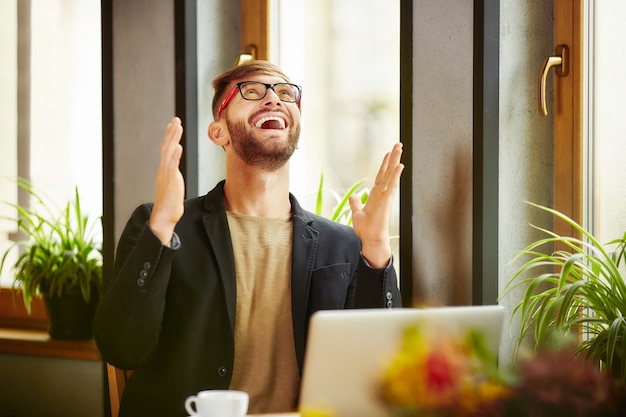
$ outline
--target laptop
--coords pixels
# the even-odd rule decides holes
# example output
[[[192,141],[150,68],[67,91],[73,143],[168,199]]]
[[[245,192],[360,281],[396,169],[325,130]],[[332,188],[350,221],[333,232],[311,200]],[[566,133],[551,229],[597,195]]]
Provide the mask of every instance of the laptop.
[[[332,412],[336,417],[388,417],[388,411],[377,399],[377,386],[384,369],[400,346],[404,330],[412,324],[435,326],[453,333],[464,334],[470,329],[483,332],[488,347],[497,355],[503,324],[504,308],[500,306],[468,306],[456,307],[381,309],[330,310],[316,312],[311,318],[300,395],[300,410],[316,410]]]

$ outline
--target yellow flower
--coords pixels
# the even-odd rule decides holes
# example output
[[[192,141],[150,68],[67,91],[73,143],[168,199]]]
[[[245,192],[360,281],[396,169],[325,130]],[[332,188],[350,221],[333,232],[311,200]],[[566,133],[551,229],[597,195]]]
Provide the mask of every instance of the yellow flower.
[[[305,407],[298,411],[301,417],[336,417],[335,413],[331,410],[317,407],[316,408],[310,407]]]

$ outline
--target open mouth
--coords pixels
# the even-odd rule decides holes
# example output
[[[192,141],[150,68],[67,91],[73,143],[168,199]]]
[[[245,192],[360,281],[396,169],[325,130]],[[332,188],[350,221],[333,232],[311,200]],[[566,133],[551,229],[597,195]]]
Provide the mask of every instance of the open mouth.
[[[285,120],[277,116],[267,116],[260,119],[255,123],[255,127],[263,129],[276,129],[280,130],[285,129],[286,125]]]

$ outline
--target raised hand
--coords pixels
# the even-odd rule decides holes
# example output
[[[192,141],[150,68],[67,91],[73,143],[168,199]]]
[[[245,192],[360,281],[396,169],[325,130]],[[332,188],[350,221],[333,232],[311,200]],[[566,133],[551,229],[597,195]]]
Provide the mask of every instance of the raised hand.
[[[173,236],[174,228],[184,213],[184,179],[179,168],[183,150],[180,141],[182,137],[183,129],[181,120],[176,116],[167,126],[164,138],[161,145],[161,158],[157,172],[154,205],[149,222],[151,229],[164,245],[169,245]]]
[[[352,212],[353,226],[355,232],[362,242],[362,253],[364,257],[372,267],[380,268],[387,265],[391,257],[391,250],[389,228],[390,220],[395,196],[399,183],[399,179],[405,166],[400,162],[402,154],[402,143],[396,143],[391,151],[385,155],[376,177],[375,183],[371,190],[365,206],[361,203],[358,196],[351,196],[349,201]]]

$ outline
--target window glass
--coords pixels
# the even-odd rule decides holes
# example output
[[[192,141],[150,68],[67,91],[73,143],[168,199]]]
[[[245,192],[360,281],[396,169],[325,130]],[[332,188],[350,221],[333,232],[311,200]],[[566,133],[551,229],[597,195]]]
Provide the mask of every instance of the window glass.
[[[0,144],[1,214],[15,216],[5,203],[13,203],[17,201],[14,179],[18,174],[29,177],[35,187],[61,206],[73,198],[74,188],[78,186],[83,210],[91,217],[102,216],[102,166],[100,1],[96,0],[67,1],[55,0],[26,2],[30,7],[30,16],[22,14],[18,17],[17,1],[1,1],[0,13],[2,17],[0,49],[4,62],[0,69],[0,102],[3,110],[0,116],[0,124],[3,134]],[[9,246],[13,230],[10,221],[0,225],[0,249]],[[11,271],[5,269],[0,282],[1,286],[10,286],[12,282]],[[18,54],[25,54],[30,65],[18,71]],[[17,98],[27,99],[28,109],[17,112]],[[18,137],[22,144],[28,143],[27,152],[18,152]],[[18,29],[22,30],[24,43],[18,44]],[[24,167],[29,167],[24,174]]]
[[[15,186],[2,179],[15,177],[17,173],[17,100],[17,0],[9,1],[0,2],[0,54],[3,58],[0,67],[0,115],[0,167],[0,205],[0,253],[4,252],[10,243],[8,234],[13,230],[10,222],[1,220],[2,217],[14,215],[5,203],[17,203],[17,195]],[[3,278],[9,274],[4,273],[0,280],[0,287],[11,280]]]
[[[623,81],[623,75],[626,70],[626,58],[621,54],[616,54],[615,51],[621,49],[626,41],[626,33],[623,29],[623,18],[626,14],[626,3],[619,1],[601,1],[595,0],[595,8],[594,37],[592,41],[593,54],[592,73],[592,111],[591,117],[595,144],[595,208],[597,233],[600,241],[605,243],[611,240],[622,237],[626,231],[626,217],[624,213],[626,206],[626,171],[623,166],[626,149],[626,120],[623,116],[622,100],[626,93],[626,85]]]
[[[364,185],[371,186],[383,156],[399,139],[399,79],[400,1],[360,0],[326,1],[312,0],[271,0],[270,5],[270,60],[282,67],[294,82],[303,86],[302,101],[302,130],[299,148],[291,162],[292,179],[291,188],[306,208],[313,209],[320,176],[323,171],[326,187],[341,194],[358,180],[365,180]],[[392,227],[392,235],[398,234],[398,210],[396,205]],[[394,239],[392,247],[397,254],[398,239]],[[325,193],[325,202],[334,201],[329,193]]]

